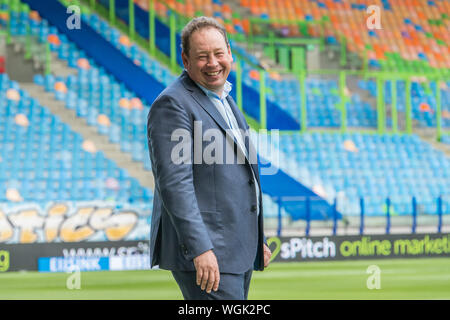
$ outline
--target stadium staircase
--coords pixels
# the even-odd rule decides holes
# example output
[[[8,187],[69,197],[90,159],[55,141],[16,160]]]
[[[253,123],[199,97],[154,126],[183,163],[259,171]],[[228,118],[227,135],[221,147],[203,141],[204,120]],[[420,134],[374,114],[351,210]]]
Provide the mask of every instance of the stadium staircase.
[[[440,142],[436,141],[436,129],[434,128],[416,128],[418,127],[414,128],[415,131],[422,140],[425,141],[431,145],[436,149],[442,151],[446,156],[450,158],[450,143]]]
[[[21,42],[12,39],[11,43],[6,45],[6,55],[8,58],[6,61],[6,73],[10,74],[10,79],[16,81],[27,81],[31,82],[35,73],[44,73],[43,66],[38,63],[35,63],[31,60],[25,60],[23,56],[23,46]]]

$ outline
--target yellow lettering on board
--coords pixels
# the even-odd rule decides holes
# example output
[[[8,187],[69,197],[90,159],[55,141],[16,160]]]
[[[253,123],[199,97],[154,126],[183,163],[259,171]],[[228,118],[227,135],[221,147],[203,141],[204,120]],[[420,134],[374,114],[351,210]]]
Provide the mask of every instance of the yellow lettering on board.
[[[1,211],[0,212],[0,242],[4,242],[11,238],[13,234],[13,229],[9,222],[8,221],[5,214]]]
[[[112,226],[105,229],[105,233],[108,239],[112,241],[121,240],[133,229],[136,224],[138,219],[136,214],[132,212],[121,212],[121,213],[111,216],[108,222]]]
[[[64,220],[65,215],[68,210],[68,206],[64,204],[54,204],[48,211],[48,217],[46,221],[45,228],[45,236],[47,242],[52,242],[57,238],[58,234],[59,227]]]
[[[107,228],[105,231],[106,237],[107,235],[108,240],[114,241],[123,239],[131,230],[134,226],[135,225],[125,225],[127,226],[115,227]]]
[[[20,235],[20,243],[32,243],[36,241],[37,239],[37,235],[31,230],[23,230]]]
[[[34,242],[38,239],[38,235],[33,230],[41,228],[44,222],[44,218],[38,214],[36,210],[30,209],[32,210],[24,210],[14,214],[10,214],[10,220],[16,228],[20,230],[19,233],[19,243],[30,243]]]
[[[60,236],[62,241],[67,242],[76,242],[85,240],[94,234],[95,232],[91,227],[87,226],[88,221],[91,214],[94,209],[95,208],[90,207],[79,209],[77,213],[71,216],[62,224],[61,229]]]

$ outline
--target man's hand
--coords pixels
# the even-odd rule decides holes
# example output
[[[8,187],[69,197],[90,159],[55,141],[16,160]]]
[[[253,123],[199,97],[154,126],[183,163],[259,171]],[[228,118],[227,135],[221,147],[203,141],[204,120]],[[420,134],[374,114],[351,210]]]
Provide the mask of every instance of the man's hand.
[[[264,251],[264,266],[265,268],[268,267],[270,259],[272,254],[270,249],[269,248],[266,244],[263,245]]]
[[[197,285],[201,285],[201,290],[205,290],[206,287],[206,293],[210,293],[212,288],[216,292],[218,289],[220,280],[220,276],[219,269],[216,257],[212,250],[208,250],[193,259],[197,274],[196,275],[196,279]]]

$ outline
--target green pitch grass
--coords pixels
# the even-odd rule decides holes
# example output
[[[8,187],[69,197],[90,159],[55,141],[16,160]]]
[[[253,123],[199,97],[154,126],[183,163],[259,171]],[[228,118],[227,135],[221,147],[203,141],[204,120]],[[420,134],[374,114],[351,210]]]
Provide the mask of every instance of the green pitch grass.
[[[375,260],[334,262],[273,263],[263,272],[254,272],[248,299],[287,300],[314,299],[450,299],[450,258],[429,258],[431,259]],[[0,274],[0,299],[163,299],[183,299],[169,271],[160,270],[150,270],[148,271],[82,272],[80,276],[81,289],[67,289],[66,282],[70,274],[63,273],[13,272]],[[376,265],[381,269],[380,280],[381,288],[369,290],[367,286],[367,280],[370,275],[365,272],[370,265]]]

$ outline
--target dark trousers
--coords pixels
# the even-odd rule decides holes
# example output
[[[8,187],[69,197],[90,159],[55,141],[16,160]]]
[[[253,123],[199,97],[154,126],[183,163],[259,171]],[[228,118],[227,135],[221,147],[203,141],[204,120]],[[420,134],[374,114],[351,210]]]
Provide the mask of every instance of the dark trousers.
[[[221,273],[218,291],[211,290],[211,293],[207,293],[206,290],[201,290],[200,286],[196,284],[196,272],[176,271],[171,271],[182,293],[185,300],[247,300],[250,282],[253,270],[251,269],[243,274],[237,274]]]

